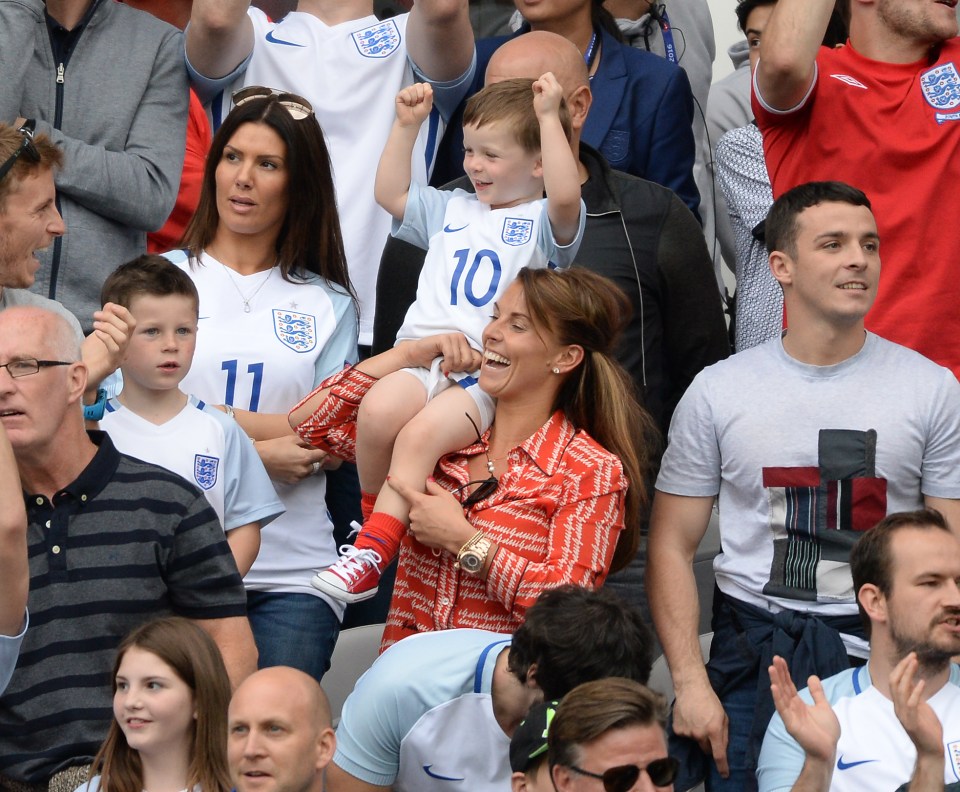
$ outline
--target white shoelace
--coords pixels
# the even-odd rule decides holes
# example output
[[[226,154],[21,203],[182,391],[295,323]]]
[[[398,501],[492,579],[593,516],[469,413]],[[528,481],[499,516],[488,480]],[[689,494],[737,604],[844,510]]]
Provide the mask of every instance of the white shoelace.
[[[375,551],[371,549],[359,549],[352,545],[342,545],[340,549],[341,557],[337,565],[339,571],[348,576],[353,580],[363,574],[365,566],[369,565],[377,568],[382,561],[381,556]]]

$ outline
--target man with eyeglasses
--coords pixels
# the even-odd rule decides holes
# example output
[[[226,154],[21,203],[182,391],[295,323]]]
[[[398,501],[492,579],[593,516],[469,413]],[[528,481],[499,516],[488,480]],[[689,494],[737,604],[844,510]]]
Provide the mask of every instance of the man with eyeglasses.
[[[559,698],[581,683],[615,675],[646,683],[651,668],[652,637],[639,612],[608,592],[565,586],[544,592],[527,612],[525,622],[512,636],[471,629],[443,630],[406,637],[386,650],[362,678],[344,705],[337,733],[337,751],[327,771],[327,792],[445,792],[453,787],[476,792],[505,792],[510,787],[509,740],[534,703]]]
[[[547,730],[548,760],[552,782],[557,792],[651,792],[658,790],[672,790],[679,763],[668,755],[665,729],[667,710],[664,698],[635,681],[621,677],[587,682],[574,689],[561,701]]]
[[[86,387],[87,365],[80,360],[80,343],[64,317],[42,308],[19,306],[0,311],[0,420],[14,453],[26,507],[30,571],[29,609],[31,618],[16,669],[0,702],[0,790],[19,792],[69,792],[79,786],[112,718],[110,673],[117,644],[133,628],[154,617],[175,614],[196,620],[217,642],[235,685],[255,668],[256,650],[246,617],[245,592],[218,519],[201,492],[165,469],[119,454],[104,432],[86,432],[80,402]],[[13,513],[20,498],[11,495],[3,499],[2,511]]]

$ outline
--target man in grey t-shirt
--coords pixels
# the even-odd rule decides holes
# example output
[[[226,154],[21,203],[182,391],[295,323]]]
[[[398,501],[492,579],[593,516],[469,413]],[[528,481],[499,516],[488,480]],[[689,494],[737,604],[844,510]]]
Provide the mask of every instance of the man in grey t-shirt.
[[[648,579],[652,614],[671,670],[677,696],[673,721],[674,734],[694,739],[712,760],[707,789],[754,790],[755,759],[774,705],[764,682],[772,651],[788,655],[795,678],[804,682],[811,672],[827,677],[867,654],[852,589],[848,558],[853,541],[888,513],[932,506],[944,514],[954,531],[960,530],[960,385],[952,373],[916,353],[864,331],[864,317],[875,299],[880,273],[879,236],[867,196],[844,183],[824,182],[802,185],[782,195],[765,222],[770,269],[783,289],[789,332],[704,370],[694,381],[676,410],[656,487],[649,543]],[[713,564],[720,598],[714,608],[714,641],[707,669],[703,667],[697,635],[698,601],[691,561],[718,497],[722,551]]]

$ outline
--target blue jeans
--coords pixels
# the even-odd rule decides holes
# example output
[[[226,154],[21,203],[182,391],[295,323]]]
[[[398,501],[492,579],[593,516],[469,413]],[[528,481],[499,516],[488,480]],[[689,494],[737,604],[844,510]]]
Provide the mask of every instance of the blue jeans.
[[[750,758],[750,740],[757,694],[757,681],[755,675],[746,675],[736,686],[726,692],[720,699],[728,718],[728,735],[727,758],[730,775],[725,779],[721,777],[711,757],[704,754],[694,740],[676,736],[672,729],[672,711],[668,726],[669,744],[669,754],[682,762],[674,787],[678,790],[686,790],[703,780],[707,792],[751,792],[757,789],[754,764]]]
[[[757,695],[757,679],[745,678],[741,685],[729,691],[720,699],[728,718],[728,735],[727,756],[729,775],[726,779],[721,777],[712,759],[707,764],[708,769],[705,784],[706,792],[750,792],[757,789],[756,770],[755,764],[749,755],[750,740]]]
[[[259,654],[258,668],[263,668],[282,665],[297,668],[312,676],[319,682],[330,666],[330,661],[340,630],[339,620],[331,608],[322,598],[306,594],[248,591],[248,615]]]

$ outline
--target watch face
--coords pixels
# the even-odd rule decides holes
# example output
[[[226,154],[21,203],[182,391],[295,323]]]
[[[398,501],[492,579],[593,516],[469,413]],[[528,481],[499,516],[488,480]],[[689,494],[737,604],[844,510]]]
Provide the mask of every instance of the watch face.
[[[468,573],[475,573],[479,572],[483,564],[483,559],[471,552],[463,555],[460,560],[461,567]]]

